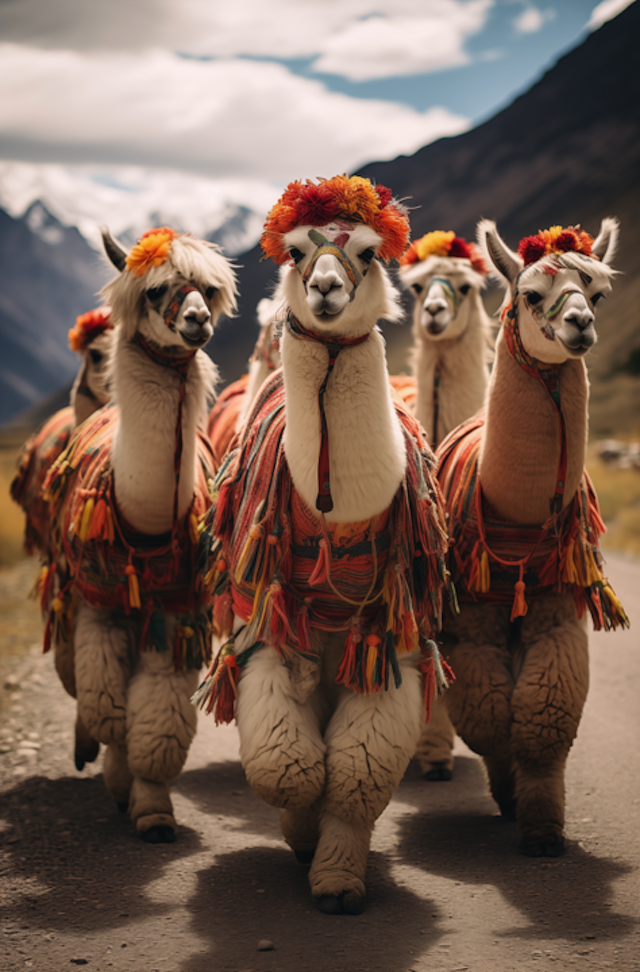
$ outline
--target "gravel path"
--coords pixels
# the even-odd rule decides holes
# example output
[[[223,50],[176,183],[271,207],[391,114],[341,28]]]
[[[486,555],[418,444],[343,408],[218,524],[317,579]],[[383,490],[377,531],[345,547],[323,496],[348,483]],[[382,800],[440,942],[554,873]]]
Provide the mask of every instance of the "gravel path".
[[[0,573],[0,792],[2,803],[0,885],[0,970],[54,972],[86,965],[88,972],[471,972],[521,972],[570,969],[640,972],[640,704],[640,657],[636,631],[591,635],[592,687],[578,737],[567,766],[568,850],[559,860],[533,860],[518,856],[516,826],[501,820],[488,793],[480,761],[461,744],[452,783],[424,783],[413,764],[375,830],[369,867],[367,911],[360,917],[322,915],[312,906],[305,874],[279,836],[276,812],[256,798],[246,783],[238,759],[236,730],[202,719],[185,771],[172,789],[180,832],[174,845],[147,845],[137,838],[127,817],[119,815],[102,785],[99,761],[78,774],[71,759],[74,704],[60,686],[50,657],[40,654],[41,624],[35,605],[23,599],[36,570],[32,561]],[[639,616],[640,564],[609,557],[609,575],[633,620]]]

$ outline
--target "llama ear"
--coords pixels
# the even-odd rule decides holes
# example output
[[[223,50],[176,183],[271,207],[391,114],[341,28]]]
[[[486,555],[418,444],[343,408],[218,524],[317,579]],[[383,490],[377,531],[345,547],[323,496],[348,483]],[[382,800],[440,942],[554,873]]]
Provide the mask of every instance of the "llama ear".
[[[107,256],[114,266],[122,273],[126,265],[127,252],[121,246],[111,235],[108,227],[100,227],[104,247]]]
[[[592,246],[592,254],[600,259],[603,264],[610,264],[615,254],[617,247],[619,235],[619,222],[617,218],[613,217],[607,217],[602,220],[599,234]]]
[[[496,224],[490,220],[480,220],[477,229],[477,238],[478,244],[500,275],[506,279],[509,283],[513,283],[523,267],[523,260],[507,246],[497,232]]]

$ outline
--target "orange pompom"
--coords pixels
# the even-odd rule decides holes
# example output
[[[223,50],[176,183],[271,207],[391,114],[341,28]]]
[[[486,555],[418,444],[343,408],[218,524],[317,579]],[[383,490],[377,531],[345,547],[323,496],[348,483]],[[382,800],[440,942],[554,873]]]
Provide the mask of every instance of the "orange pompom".
[[[75,325],[68,333],[69,348],[76,352],[84,351],[93,340],[105,331],[113,327],[110,318],[111,309],[107,306],[102,306],[77,317]]]
[[[126,260],[127,269],[133,271],[136,276],[141,276],[154,266],[161,266],[168,258],[172,240],[181,234],[167,227],[160,227],[146,232],[132,248]]]

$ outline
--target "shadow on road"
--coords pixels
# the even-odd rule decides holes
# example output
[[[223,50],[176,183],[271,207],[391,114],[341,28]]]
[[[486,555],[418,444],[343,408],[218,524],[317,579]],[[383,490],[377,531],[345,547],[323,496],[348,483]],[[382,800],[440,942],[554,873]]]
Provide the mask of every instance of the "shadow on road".
[[[361,916],[327,916],[316,911],[310,896],[306,869],[297,864],[291,852],[286,849],[255,847],[218,857],[214,866],[199,871],[196,892],[187,907],[191,917],[193,933],[203,941],[199,954],[192,953],[180,968],[185,972],[209,972],[213,969],[283,969],[310,972],[339,969],[354,972],[384,972],[411,968],[411,960],[443,937],[440,909],[432,902],[424,901],[407,889],[394,883],[389,871],[389,864],[383,855],[374,853],[369,857],[367,911]],[[275,951],[261,953],[258,965],[257,942],[265,938],[274,943]]]
[[[613,882],[633,871],[633,867],[622,862],[593,855],[574,842],[568,842],[565,854],[559,859],[529,859],[516,852],[519,839],[517,824],[501,819],[489,794],[482,766],[478,760],[461,757],[456,760],[454,780],[449,783],[425,783],[413,764],[396,794],[396,798],[419,809],[420,813],[404,816],[398,828],[398,855],[401,860],[428,873],[478,888],[478,893],[488,886],[494,886],[507,904],[517,909],[530,924],[501,934],[505,937],[530,938],[552,938],[618,937],[629,933],[639,922],[612,909]]]
[[[147,885],[161,877],[166,866],[177,859],[191,856],[202,849],[200,839],[193,831],[180,827],[180,840],[173,845],[151,846],[140,840],[128,816],[119,814],[100,778],[87,779],[66,777],[50,780],[38,776],[29,778],[3,794],[4,901],[3,918],[28,919],[34,926],[52,930],[84,932],[125,925],[139,918],[162,914],[175,910],[173,905],[151,903],[144,891]]]

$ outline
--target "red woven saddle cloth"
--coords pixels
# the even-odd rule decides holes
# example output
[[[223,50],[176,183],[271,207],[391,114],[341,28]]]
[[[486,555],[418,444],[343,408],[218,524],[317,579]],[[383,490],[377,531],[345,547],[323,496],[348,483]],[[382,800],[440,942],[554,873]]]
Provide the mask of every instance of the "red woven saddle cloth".
[[[245,395],[248,383],[248,375],[243,375],[240,379],[226,387],[219,395],[214,406],[209,415],[207,435],[218,464],[222,459],[236,435],[238,421],[243,407]]]
[[[42,494],[42,488],[49,469],[68,445],[75,423],[75,412],[69,405],[55,413],[25,443],[18,458],[17,471],[10,488],[11,496],[27,514],[25,533],[25,553],[32,554],[36,548],[44,552],[48,546],[49,526],[49,510]]]

